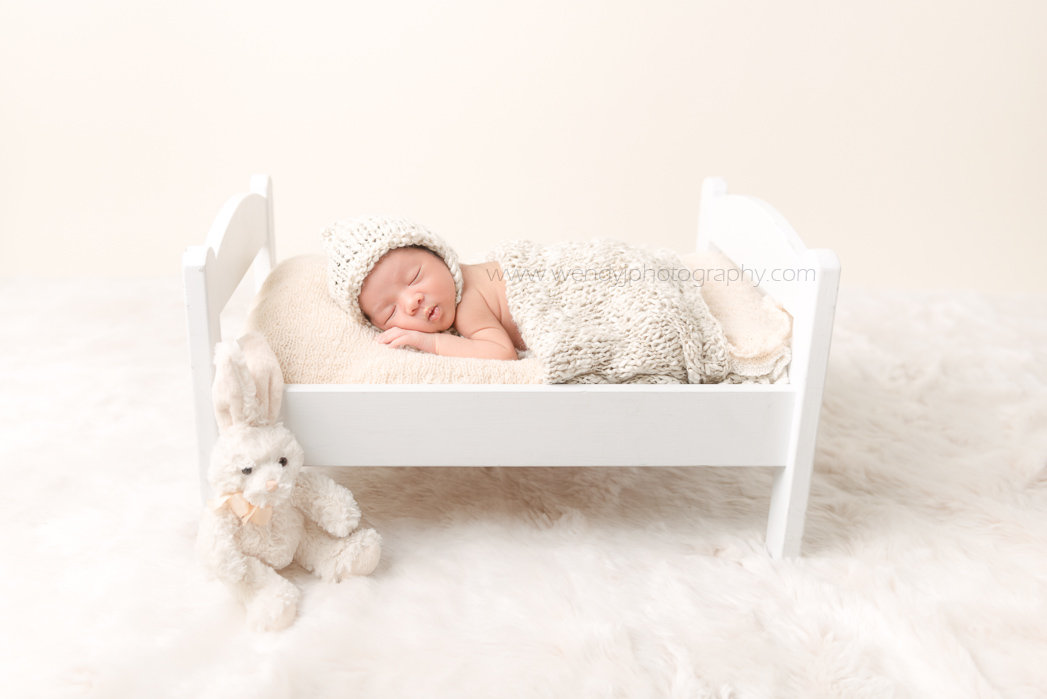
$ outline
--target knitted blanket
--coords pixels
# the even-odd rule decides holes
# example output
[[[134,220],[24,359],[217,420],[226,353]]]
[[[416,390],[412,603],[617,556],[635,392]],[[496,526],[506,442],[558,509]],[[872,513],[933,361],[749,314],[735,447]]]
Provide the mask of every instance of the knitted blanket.
[[[501,265],[510,312],[529,350],[542,362],[544,383],[718,383],[729,376],[728,348],[722,328],[710,311],[680,258],[672,251],[656,251],[607,240],[544,245],[528,241],[511,241],[496,248],[488,257]]]

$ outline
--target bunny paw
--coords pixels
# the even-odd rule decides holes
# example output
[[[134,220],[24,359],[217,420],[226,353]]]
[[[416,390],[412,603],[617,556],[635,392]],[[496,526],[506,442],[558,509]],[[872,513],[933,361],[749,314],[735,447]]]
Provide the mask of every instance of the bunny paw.
[[[355,532],[347,539],[344,547],[337,557],[332,579],[337,582],[352,576],[362,576],[371,574],[376,568],[381,556],[381,538],[374,529],[362,529]]]
[[[300,591],[294,584],[280,577],[279,582],[275,582],[260,590],[256,594],[246,605],[247,617],[247,623],[250,628],[257,631],[277,631],[289,627],[296,617]]]

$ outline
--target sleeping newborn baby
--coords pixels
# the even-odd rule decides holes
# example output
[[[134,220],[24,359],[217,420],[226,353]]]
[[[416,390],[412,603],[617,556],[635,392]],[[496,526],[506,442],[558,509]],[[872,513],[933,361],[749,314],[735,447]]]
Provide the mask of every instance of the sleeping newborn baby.
[[[393,348],[408,346],[437,355],[508,360],[518,359],[517,350],[527,349],[510,313],[505,288],[497,261],[459,266],[456,253],[432,233],[408,220],[369,218],[337,224],[323,233],[330,260],[345,263],[329,265],[329,282],[336,299],[345,301],[352,316],[358,310],[366,321],[381,331],[377,339]],[[457,335],[444,332],[453,328]]]
[[[420,245],[393,249],[380,258],[362,284],[358,304],[368,320],[383,332],[376,339],[392,347],[408,346],[438,355],[509,360],[518,359],[517,350],[526,348],[509,312],[504,283],[500,278],[497,262],[461,266],[462,285],[461,300],[456,303],[456,285],[449,268],[437,254]],[[459,335],[444,333],[453,327]]]
[[[498,246],[483,264],[459,265],[456,253],[439,237],[407,219],[372,217],[339,222],[323,231],[329,293],[353,320],[378,329],[377,339],[391,347],[408,347],[443,356],[495,359],[518,359],[517,351],[527,350],[542,364],[545,383],[712,383],[727,379],[727,346],[723,331],[703,300],[699,286],[674,274],[686,269],[673,251],[645,249],[606,239],[544,245],[525,240],[509,241]]]

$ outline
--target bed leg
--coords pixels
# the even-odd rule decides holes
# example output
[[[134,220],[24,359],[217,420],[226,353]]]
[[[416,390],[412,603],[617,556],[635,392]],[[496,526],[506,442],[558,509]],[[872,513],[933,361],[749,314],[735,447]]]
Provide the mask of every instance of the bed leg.
[[[811,458],[804,463],[794,458],[789,465],[777,470],[773,483],[766,535],[766,547],[771,556],[775,559],[799,557],[801,551],[812,466]]]
[[[776,559],[800,556],[812,475],[823,385],[819,381],[811,385],[799,384],[785,466],[776,471],[773,484],[769,509],[766,537],[766,546],[772,557]],[[825,377],[824,360],[818,368],[818,376]],[[798,372],[793,378],[798,381],[805,381],[803,373]],[[828,345],[826,341],[822,358],[827,359]]]
[[[793,359],[790,371],[790,383],[798,388],[785,466],[775,474],[769,510],[766,543],[769,552],[775,559],[800,556],[812,475],[821,404],[827,371],[840,270],[839,259],[829,250],[806,250],[798,264],[815,271],[814,284],[808,286],[804,295],[799,298],[793,326]]]

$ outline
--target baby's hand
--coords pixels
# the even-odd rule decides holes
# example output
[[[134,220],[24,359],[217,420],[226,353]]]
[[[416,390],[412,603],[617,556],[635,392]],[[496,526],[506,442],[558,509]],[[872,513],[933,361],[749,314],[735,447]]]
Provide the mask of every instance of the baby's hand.
[[[436,333],[430,333],[414,330],[407,330],[394,326],[384,331],[377,336],[377,340],[394,348],[409,346],[425,352],[435,353],[435,339]]]

